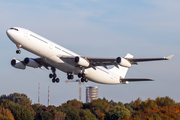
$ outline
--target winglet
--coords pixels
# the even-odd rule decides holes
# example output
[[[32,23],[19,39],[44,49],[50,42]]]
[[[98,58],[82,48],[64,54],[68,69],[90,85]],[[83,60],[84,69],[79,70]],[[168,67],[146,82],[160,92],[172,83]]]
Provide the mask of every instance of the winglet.
[[[173,54],[167,57],[165,58],[168,60],[170,60],[174,55]]]

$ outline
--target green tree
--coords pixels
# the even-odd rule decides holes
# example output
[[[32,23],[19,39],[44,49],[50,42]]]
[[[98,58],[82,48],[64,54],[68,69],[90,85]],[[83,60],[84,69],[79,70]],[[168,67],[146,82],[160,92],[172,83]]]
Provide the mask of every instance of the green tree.
[[[33,120],[34,119],[34,115],[33,114],[27,107],[17,104],[13,105],[9,105],[8,107],[11,111],[15,119],[16,120]]]
[[[75,107],[70,106],[72,105],[67,104],[63,104],[63,106],[60,106],[56,109],[59,111],[61,111],[66,114],[66,120],[73,120],[71,119],[76,120],[80,120],[79,111],[79,109]]]
[[[121,119],[125,118],[127,116],[131,116],[131,114],[129,110],[123,106],[121,105],[118,105],[114,106],[114,107],[110,109],[109,114],[109,118],[108,119],[114,120]]]
[[[80,110],[79,115],[80,113],[79,117],[80,115],[81,120],[97,120],[96,116],[93,114],[87,109],[85,110]]]
[[[52,114],[50,112],[46,111],[42,111],[40,114],[41,118],[41,120],[52,120],[53,118]]]
[[[26,120],[33,120],[34,119],[34,115],[33,114],[28,107],[21,105],[17,103],[12,102],[12,101],[7,100],[3,100],[0,102],[1,104],[1,106],[5,108],[10,110],[13,115],[15,120],[23,120],[21,119]]]
[[[175,106],[176,105],[174,100],[167,96],[165,97],[158,98],[160,97],[156,98],[156,103],[157,105],[162,107],[165,106]]]
[[[95,114],[97,118],[101,119],[102,117],[102,115],[107,114],[105,113],[109,112],[110,109],[112,105],[110,104],[109,103],[105,98],[101,99],[94,100],[90,103],[89,104],[89,108],[93,114]]]
[[[54,116],[54,120],[65,120],[66,116],[66,114],[60,111],[55,111],[53,115]]]
[[[22,93],[23,94],[18,93],[14,93],[7,96],[5,95],[3,95],[0,97],[0,101],[4,100],[4,99],[12,101],[21,105],[22,105],[26,104],[31,105],[31,101],[30,98],[27,97],[27,95]]]
[[[0,120],[13,120],[11,119],[6,116],[0,115]]]
[[[61,105],[63,106],[67,104],[73,107],[80,109],[83,107],[82,102],[80,102],[75,99],[73,100],[66,101],[68,102],[64,104]]]

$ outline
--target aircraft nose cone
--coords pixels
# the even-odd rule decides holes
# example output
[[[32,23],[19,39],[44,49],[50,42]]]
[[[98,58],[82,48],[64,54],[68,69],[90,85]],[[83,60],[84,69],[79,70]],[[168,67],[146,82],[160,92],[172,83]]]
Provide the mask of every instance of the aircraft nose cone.
[[[6,33],[9,37],[9,30],[6,30]]]
[[[11,29],[7,29],[9,30],[6,30],[6,33],[8,37],[11,41],[14,41],[14,37],[15,37],[14,33]]]
[[[9,38],[10,38],[10,34],[11,34],[9,29],[5,31],[7,32],[6,33]]]

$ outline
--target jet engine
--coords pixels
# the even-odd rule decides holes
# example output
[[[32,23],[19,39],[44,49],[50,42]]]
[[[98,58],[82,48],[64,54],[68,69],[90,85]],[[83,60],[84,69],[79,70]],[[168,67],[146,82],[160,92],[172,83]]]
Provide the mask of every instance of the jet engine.
[[[117,57],[115,61],[116,63],[124,67],[130,68],[131,67],[131,63],[127,60],[121,57]]]
[[[30,58],[26,57],[24,60],[24,64],[27,66],[35,68],[38,68],[40,65],[34,60]]]
[[[77,55],[74,59],[74,62],[79,65],[84,67],[88,67],[90,65],[89,61],[88,61],[85,59],[78,56]]]
[[[16,68],[21,69],[25,69],[26,67],[23,62],[24,61],[16,60],[15,57],[12,61],[11,59],[11,65]]]

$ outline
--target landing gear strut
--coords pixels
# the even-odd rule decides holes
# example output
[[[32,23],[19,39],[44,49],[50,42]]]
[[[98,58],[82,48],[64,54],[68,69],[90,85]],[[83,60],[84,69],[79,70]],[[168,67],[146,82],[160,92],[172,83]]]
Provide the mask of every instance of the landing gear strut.
[[[18,44],[16,45],[18,49],[17,51],[16,49],[16,54],[20,54],[21,52],[20,48],[22,47],[22,46]]]
[[[55,83],[55,82],[59,83],[60,79],[59,81],[59,78],[56,78],[57,76],[55,72],[57,70],[53,67],[51,67],[52,72],[53,73],[49,74],[49,78],[52,78],[52,82]]]

